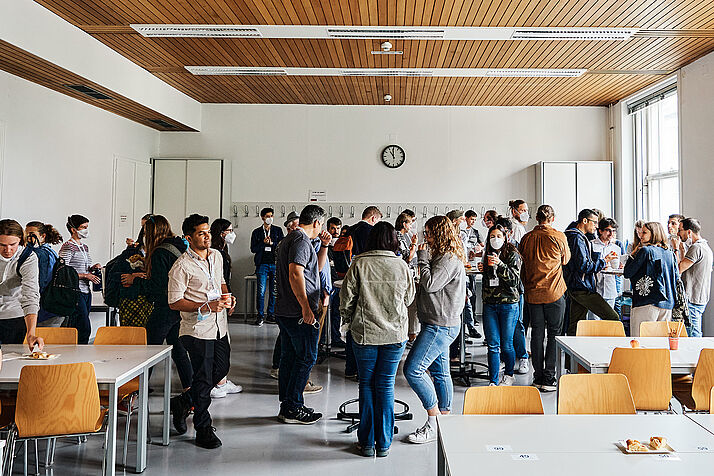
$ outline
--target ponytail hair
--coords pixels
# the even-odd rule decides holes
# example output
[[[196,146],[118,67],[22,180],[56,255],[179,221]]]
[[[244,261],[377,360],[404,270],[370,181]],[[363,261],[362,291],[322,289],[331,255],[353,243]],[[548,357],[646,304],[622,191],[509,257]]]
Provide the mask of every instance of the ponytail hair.
[[[78,229],[82,224],[89,223],[89,219],[81,215],[74,214],[68,217],[66,225],[67,229],[70,233],[73,228]]]
[[[545,223],[551,220],[555,215],[553,207],[546,204],[542,204],[538,209],[536,215],[536,219],[539,224]]]
[[[521,205],[527,203],[523,200],[519,199],[515,200],[513,200],[509,201],[509,208],[514,211],[518,209]]]
[[[40,234],[45,236],[44,243],[54,245],[62,243],[63,239],[60,233],[50,224],[46,224],[42,222],[38,221],[32,221],[26,224],[26,228],[29,227],[37,228]]]

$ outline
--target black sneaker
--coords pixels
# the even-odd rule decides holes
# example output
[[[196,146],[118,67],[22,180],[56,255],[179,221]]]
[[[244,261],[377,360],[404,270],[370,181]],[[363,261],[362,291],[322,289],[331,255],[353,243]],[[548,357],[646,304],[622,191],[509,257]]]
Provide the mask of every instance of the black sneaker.
[[[389,454],[389,448],[385,448],[387,449],[377,449],[376,452],[376,456],[381,458],[382,457],[387,457]]]
[[[314,412],[309,414],[304,408],[300,408],[295,410],[285,412],[284,415],[283,422],[289,424],[302,424],[306,425],[313,424],[320,420],[323,414]]]
[[[196,429],[196,435],[195,442],[197,446],[208,449],[213,449],[221,447],[222,443],[220,439],[216,436],[215,432],[215,428],[211,427],[206,427],[208,428]]]
[[[173,423],[176,430],[179,435],[184,435],[187,431],[186,419],[190,412],[191,406],[189,402],[189,396],[183,392],[182,394],[170,399],[170,407],[173,418]]]
[[[546,392],[553,392],[557,390],[557,387],[555,379],[546,380],[543,383],[540,388],[541,391]]]
[[[477,339],[482,337],[482,335],[477,331],[475,327],[471,326],[469,326],[468,331],[468,335],[473,338],[475,338]]]
[[[264,322],[263,318],[259,317],[255,320],[254,324],[255,326],[262,327]]]
[[[266,323],[271,324],[277,324],[277,322],[274,316],[272,315],[268,315],[265,320]]]

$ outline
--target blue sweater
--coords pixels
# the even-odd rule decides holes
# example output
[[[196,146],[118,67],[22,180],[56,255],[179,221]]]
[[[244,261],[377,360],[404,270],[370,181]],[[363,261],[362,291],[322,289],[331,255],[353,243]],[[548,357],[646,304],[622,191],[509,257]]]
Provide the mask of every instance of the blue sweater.
[[[679,278],[678,267],[673,252],[658,246],[645,246],[627,260],[623,271],[624,277],[631,280],[633,292],[632,301],[632,306],[637,307],[649,305],[653,305],[661,309],[673,309],[676,292],[676,283]],[[646,276],[653,279],[648,280]],[[665,299],[661,300],[662,295]]]
[[[586,235],[576,228],[568,228],[565,233],[571,253],[571,259],[564,267],[564,276],[568,291],[584,291],[596,293],[596,281],[595,277],[596,273],[603,269],[607,263],[600,257],[600,253],[594,252],[592,250],[591,244]]]

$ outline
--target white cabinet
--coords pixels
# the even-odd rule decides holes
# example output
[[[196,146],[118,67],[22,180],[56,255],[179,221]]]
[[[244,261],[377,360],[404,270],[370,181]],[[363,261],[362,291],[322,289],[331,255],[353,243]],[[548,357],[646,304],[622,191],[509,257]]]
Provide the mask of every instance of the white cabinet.
[[[536,199],[538,204],[548,204],[554,208],[556,217],[554,225],[556,229],[563,231],[569,223],[576,220],[578,212],[585,208],[596,208],[602,211],[605,216],[612,217],[614,208],[613,167],[612,162],[602,161],[596,161],[574,162],[541,162],[535,165],[536,169]]]

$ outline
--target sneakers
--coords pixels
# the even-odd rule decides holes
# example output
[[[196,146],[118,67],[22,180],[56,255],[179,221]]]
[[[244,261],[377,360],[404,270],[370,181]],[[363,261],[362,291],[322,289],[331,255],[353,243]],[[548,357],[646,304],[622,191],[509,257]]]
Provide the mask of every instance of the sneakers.
[[[523,358],[525,359],[519,359],[517,368],[516,369],[516,373],[520,374],[524,374],[528,373],[529,369],[529,362],[527,358]]]
[[[278,417],[283,423],[290,424],[302,424],[306,425],[313,424],[320,420],[322,417],[322,413],[311,412],[307,412],[305,408],[300,408],[295,410],[282,413],[282,419],[280,413]]]
[[[173,418],[173,423],[176,430],[179,435],[185,434],[187,430],[186,419],[190,412],[191,406],[189,400],[190,397],[184,393],[170,399],[170,407]]]
[[[243,390],[242,386],[234,384],[231,380],[227,380],[225,384],[221,386],[220,384],[218,387],[225,389],[226,393],[230,394],[234,394],[241,393]]]
[[[553,392],[557,390],[557,387],[555,379],[553,379],[545,382],[540,386],[540,390],[544,392]]]
[[[468,329],[468,334],[470,337],[478,339],[482,337],[482,335],[478,332],[474,326],[469,326]]]
[[[308,381],[304,389],[303,394],[313,394],[321,392],[323,389],[323,387],[318,385],[314,385],[311,381]]]
[[[379,457],[385,457],[389,455],[389,448],[385,448],[387,449],[377,449],[376,452],[376,456]]]
[[[375,453],[375,449],[372,447],[365,447],[357,443],[356,447],[357,451],[361,456],[368,457],[374,457]]]
[[[227,395],[227,391],[222,386],[216,385],[218,386],[213,387],[210,392],[210,395],[212,399],[216,399],[225,398]]]
[[[542,382],[534,379],[533,383],[530,385],[540,390],[541,390],[542,386]]]
[[[272,315],[267,315],[265,322],[269,324],[277,324],[277,322],[274,316]]]
[[[271,369],[270,372],[270,377],[277,380],[279,377],[279,369]]]
[[[215,428],[211,427],[206,427],[208,428],[197,429],[196,432],[195,442],[197,446],[208,449],[214,449],[222,446],[221,440],[216,436],[215,432]]]
[[[355,374],[349,374],[345,373],[345,378],[349,380],[358,381],[358,376],[355,372]]]
[[[489,387],[492,386],[499,386],[495,383],[491,382],[489,383]]]
[[[515,377],[504,374],[501,378],[499,385],[502,386],[513,386],[515,382]]]
[[[422,444],[431,442],[437,440],[437,434],[436,430],[431,427],[428,422],[424,426],[418,429],[412,434],[408,435],[407,440],[411,443],[418,444]]]
[[[254,325],[258,327],[262,327],[264,322],[263,318],[261,317],[259,317],[255,320]]]

